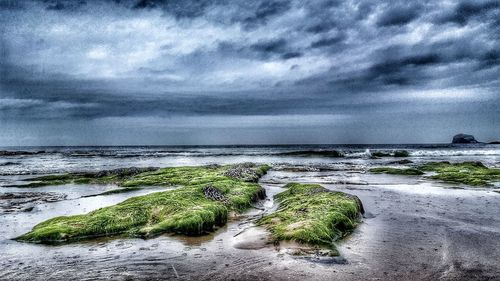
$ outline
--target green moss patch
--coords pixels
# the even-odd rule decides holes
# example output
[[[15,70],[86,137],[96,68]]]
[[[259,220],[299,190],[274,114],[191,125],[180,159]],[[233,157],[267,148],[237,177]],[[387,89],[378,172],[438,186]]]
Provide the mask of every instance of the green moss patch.
[[[82,197],[90,197],[101,196],[117,194],[121,193],[125,193],[135,191],[143,189],[139,187],[126,187],[124,188],[114,189],[106,191],[101,193],[84,196]]]
[[[402,175],[420,175],[424,174],[423,172],[417,169],[411,168],[407,168],[403,169],[386,167],[381,167],[377,168],[374,168],[370,169],[370,172],[378,174],[385,173],[385,174]]]
[[[30,183],[14,186],[17,187],[39,187],[53,185],[76,184],[115,184],[120,185],[125,181],[137,175],[159,170],[159,168],[150,167],[144,168],[130,167],[132,168],[122,168],[111,170],[106,170],[97,172],[79,173],[70,173],[58,175],[50,175],[26,179],[23,181],[30,181]]]
[[[474,186],[486,186],[490,185],[494,182],[500,181],[500,169],[495,169],[486,167],[480,162],[466,162],[460,163],[438,162],[431,162],[418,167],[423,171],[435,172],[437,174],[429,176],[429,178],[448,182],[461,183]]]
[[[357,197],[340,192],[334,192],[316,184],[306,184],[290,183],[285,186],[287,190],[274,196],[279,205],[279,209],[274,213],[264,216],[256,224],[266,227],[277,241],[284,240],[297,242],[309,245],[325,246],[335,249],[333,242],[346,235],[354,229],[358,222],[363,209],[361,202]]]
[[[415,167],[417,168],[407,168],[403,169],[387,167],[370,168],[370,172],[375,173],[380,173],[400,175],[422,175],[426,172],[432,173],[427,178],[444,181],[445,182],[460,183],[475,186],[487,186],[492,185],[493,182],[500,182],[500,169],[489,168],[485,166],[480,162],[464,162],[460,163],[438,162],[431,162]]]
[[[129,236],[148,237],[164,233],[176,233],[188,235],[200,235],[226,223],[230,211],[239,212],[251,206],[254,201],[265,198],[265,190],[255,182],[246,181],[225,175],[226,172],[235,166],[213,167],[176,167],[141,173],[122,178],[118,183],[123,186],[158,185],[183,185],[182,188],[130,198],[116,205],[99,209],[83,215],[57,217],[38,224],[29,232],[16,239],[20,241],[39,243],[54,243],[78,240],[95,237],[123,234]],[[225,200],[215,200],[206,196],[205,191],[208,184],[212,190],[217,190]],[[269,166],[255,166],[251,168],[246,164],[247,168],[258,174],[266,173]]]

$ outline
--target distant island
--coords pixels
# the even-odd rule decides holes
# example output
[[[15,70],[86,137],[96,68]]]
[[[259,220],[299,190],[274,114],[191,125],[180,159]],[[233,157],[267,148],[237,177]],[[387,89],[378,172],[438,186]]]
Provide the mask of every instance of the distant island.
[[[473,135],[465,134],[464,134],[461,133],[454,136],[452,142],[454,144],[463,144],[478,143],[478,142]]]
[[[455,135],[452,140],[452,143],[455,144],[464,144],[483,143],[478,141],[477,141],[473,135],[460,133],[460,134]],[[492,141],[487,144],[500,144],[500,141]]]

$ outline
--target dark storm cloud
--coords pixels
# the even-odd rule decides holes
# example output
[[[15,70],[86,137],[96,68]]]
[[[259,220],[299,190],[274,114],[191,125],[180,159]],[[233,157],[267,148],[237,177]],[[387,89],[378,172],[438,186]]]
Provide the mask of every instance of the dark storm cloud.
[[[251,1],[205,0],[196,1],[174,0],[55,1],[0,1],[0,121],[12,128],[23,122],[43,122],[48,129],[62,119],[100,128],[110,120],[126,127],[128,122],[174,118],[178,123],[193,127],[238,126],[239,122],[248,126],[266,127],[298,123],[311,126],[311,132],[321,133],[325,126],[335,130],[359,129],[362,122],[388,122],[385,115],[408,112],[425,120],[438,117],[438,112],[479,112],[478,120],[489,120],[490,123],[470,125],[485,130],[498,120],[500,69],[499,1],[484,0],[480,1],[333,1],[329,0],[307,1],[257,0]],[[214,120],[214,124],[204,124],[203,119]],[[291,139],[300,139],[299,133],[291,134]],[[450,113],[449,121],[457,125]],[[183,123],[181,118],[189,118],[189,122]],[[265,129],[265,134],[272,134],[272,130]],[[175,126],[167,121],[163,126]]]
[[[162,9],[166,12],[173,15],[178,18],[192,18],[200,16],[204,13],[206,8],[216,3],[218,1],[208,0],[188,1],[176,0],[162,1],[144,0],[140,0],[132,6],[135,9],[158,8]]]
[[[485,0],[473,1],[468,0],[459,2],[454,9],[450,11],[444,11],[442,15],[438,18],[438,22],[444,23],[447,22],[451,22],[459,24],[464,25],[471,19],[477,17],[482,17],[483,21],[485,16],[488,17],[493,16],[490,13],[497,17],[499,17],[500,1],[496,0]]]
[[[331,30],[337,26],[337,24],[333,21],[324,21],[322,20],[317,23],[309,23],[305,30],[308,32],[315,33],[322,33],[327,32]]]
[[[246,29],[252,29],[258,27],[258,26],[266,23],[269,19],[285,12],[290,8],[290,2],[285,0],[286,1],[279,1],[272,0],[268,1],[262,1],[257,7],[255,11],[251,16],[246,17],[241,21]]]
[[[275,40],[257,42],[257,43],[250,45],[250,49],[256,52],[261,53],[282,53],[286,50],[287,44],[287,42],[283,39],[273,39]]]
[[[250,45],[246,44],[239,44],[231,42],[219,42],[217,49],[225,56],[238,56],[247,58],[251,58],[261,60],[267,60],[277,58],[283,59],[284,60],[301,57],[303,54],[299,48],[295,48],[291,47],[285,39],[281,38],[282,39],[277,38],[277,39],[266,40],[262,40]]]
[[[420,12],[420,6],[416,5],[410,5],[406,5],[393,7],[386,10],[380,15],[377,21],[377,26],[394,26],[405,25],[418,17]]]
[[[52,80],[30,80],[23,76],[3,81],[4,94],[2,98],[10,104],[0,111],[0,118],[7,119],[56,119],[61,118],[92,119],[105,117],[144,116],[199,115],[259,115],[271,112],[275,114],[286,114],[293,113],[298,114],[311,112],[311,106],[317,110],[330,105],[320,100],[316,100],[289,93],[284,98],[279,91],[272,94],[253,92],[221,94],[208,92],[200,93],[183,93],[165,92],[160,95],[149,95],[139,89],[131,91],[123,88],[118,94],[115,87],[110,87],[101,81],[65,81],[59,78]],[[30,112],[29,117],[24,112]]]
[[[346,35],[343,33],[328,37],[325,37],[311,43],[311,48],[316,48],[327,47],[337,45],[342,42],[346,39]]]

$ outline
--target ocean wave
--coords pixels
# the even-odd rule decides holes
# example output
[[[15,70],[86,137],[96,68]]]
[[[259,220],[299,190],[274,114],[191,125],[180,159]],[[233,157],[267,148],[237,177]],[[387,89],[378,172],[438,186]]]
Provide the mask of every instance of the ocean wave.
[[[500,149],[490,149],[486,150],[472,149],[465,149],[461,150],[418,150],[410,151],[410,156],[419,157],[427,156],[432,157],[437,157],[441,156],[445,157],[458,156],[500,156]]]
[[[0,163],[0,166],[9,166],[20,165],[20,163],[18,162],[9,162],[11,161],[7,162]]]
[[[346,155],[341,151],[335,150],[300,150],[298,151],[294,151],[282,152],[274,154],[275,155],[288,156],[309,157],[330,157],[334,158],[343,157]]]
[[[32,155],[43,154],[47,152],[45,151],[27,151],[9,150],[0,150],[0,156],[17,156]]]

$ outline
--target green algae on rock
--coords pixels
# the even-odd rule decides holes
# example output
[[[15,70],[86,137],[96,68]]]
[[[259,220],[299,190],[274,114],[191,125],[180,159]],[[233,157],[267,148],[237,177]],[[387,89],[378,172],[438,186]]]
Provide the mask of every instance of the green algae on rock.
[[[50,219],[37,225],[29,232],[17,238],[15,240],[36,243],[55,243],[71,241],[103,236],[110,236],[122,234],[134,237],[148,237],[165,233],[176,233],[188,235],[201,235],[225,224],[230,211],[239,212],[251,206],[254,201],[265,198],[265,190],[255,182],[246,181],[223,175],[234,166],[219,166],[213,167],[182,167],[166,168],[150,172],[136,174],[123,178],[118,185],[129,186],[152,185],[182,185],[182,188],[130,198],[116,205],[98,209],[87,214],[71,216],[63,216]],[[219,191],[224,197],[225,201],[214,200],[205,196],[204,188],[208,185]],[[261,175],[268,170],[270,166],[254,166],[251,169],[247,163],[246,167]]]
[[[261,176],[265,174],[270,167],[266,165],[257,166],[252,163],[244,163],[228,166],[206,166],[202,169],[199,167],[177,167],[160,169],[155,167],[139,168],[135,167],[84,173],[72,173],[57,175],[51,175],[25,179],[24,181],[30,181],[30,183],[19,185],[14,185],[11,187],[39,187],[51,185],[78,184],[115,184],[122,187],[153,186],[190,185],[208,183],[219,180],[229,178],[239,179],[245,181],[256,182]]]
[[[377,168],[373,168],[369,170],[372,173],[380,174],[381,173],[397,175],[422,175],[425,174],[421,171],[417,169],[413,168],[407,168],[403,169],[387,167],[379,167]]]
[[[493,182],[500,182],[500,169],[490,168],[486,167],[480,162],[464,162],[460,163],[440,162],[431,162],[412,168],[407,168],[403,169],[388,167],[381,167],[373,168],[369,170],[372,173],[381,173],[399,175],[424,175],[426,172],[433,173],[425,177],[436,180],[440,180],[445,182],[460,183],[475,186],[487,186],[492,185]]]
[[[270,232],[273,238],[278,241],[293,241],[312,246],[326,246],[335,251],[334,242],[352,232],[359,221],[360,216],[364,211],[361,202],[357,197],[340,192],[331,191],[317,184],[306,184],[290,183],[285,186],[287,190],[274,196],[279,205],[278,211],[265,216],[256,222],[258,225],[266,227]]]
[[[111,170],[106,170],[97,172],[77,173],[71,173],[56,175],[50,175],[24,179],[24,181],[30,181],[30,183],[19,185],[13,185],[13,187],[39,187],[52,185],[77,184],[117,184],[119,185],[126,180],[136,175],[159,170],[159,168],[151,167],[142,168],[132,167],[130,168],[122,168]]]
[[[114,194],[125,193],[139,190],[143,189],[140,187],[123,187],[125,188],[114,189],[102,192],[102,193],[93,194],[84,196],[81,197],[92,197],[99,196],[112,195]]]
[[[489,168],[485,166],[480,162],[464,162],[460,163],[438,162],[432,162],[419,166],[419,169],[423,171],[433,172],[437,173],[428,177],[432,179],[448,182],[461,183],[473,186],[486,186],[490,185],[494,182],[500,181],[500,169]]]

